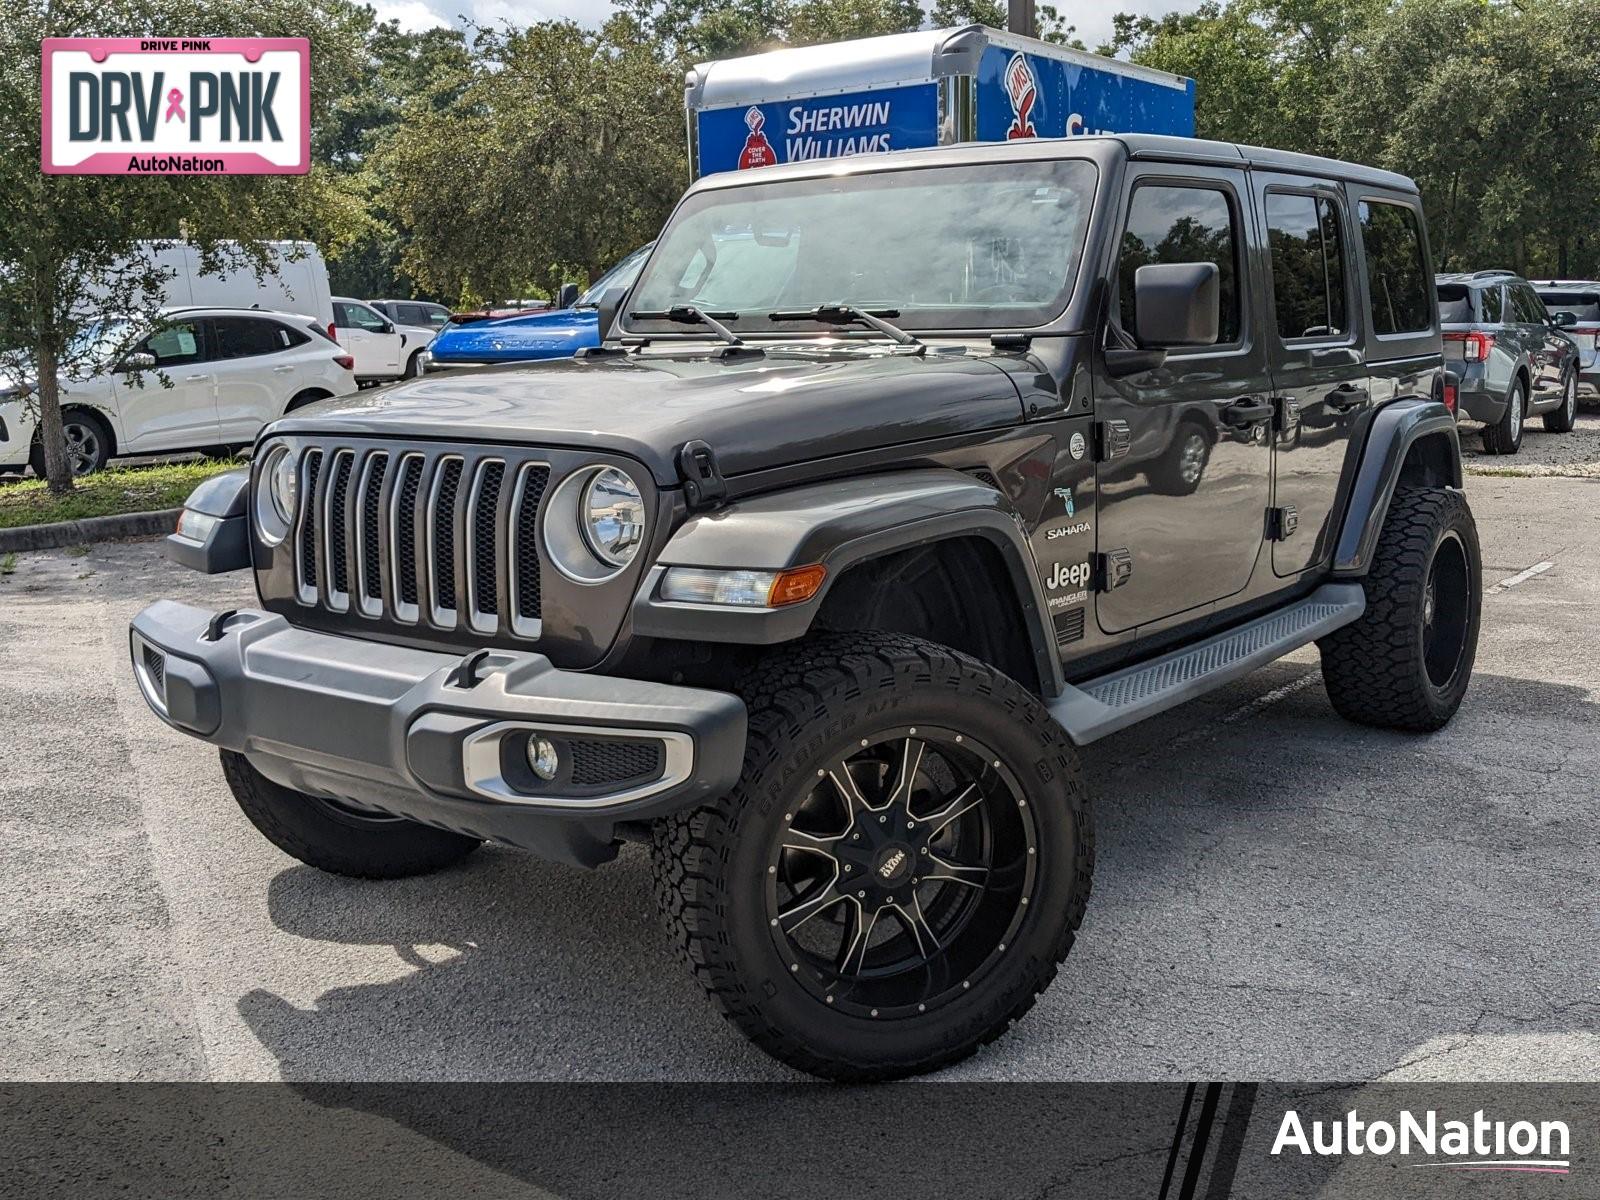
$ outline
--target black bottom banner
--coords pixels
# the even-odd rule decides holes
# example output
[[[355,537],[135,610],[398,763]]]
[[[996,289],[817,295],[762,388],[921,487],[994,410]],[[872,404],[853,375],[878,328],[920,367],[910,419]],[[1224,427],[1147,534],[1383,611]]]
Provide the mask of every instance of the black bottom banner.
[[[934,1200],[944,1197],[1094,1200],[1212,1200],[1254,1198],[1600,1197],[1600,1087],[1575,1085],[1373,1084],[922,1084],[849,1089],[817,1085],[465,1084],[312,1085],[14,1084],[0,1087],[0,1196],[332,1196],[769,1197]]]

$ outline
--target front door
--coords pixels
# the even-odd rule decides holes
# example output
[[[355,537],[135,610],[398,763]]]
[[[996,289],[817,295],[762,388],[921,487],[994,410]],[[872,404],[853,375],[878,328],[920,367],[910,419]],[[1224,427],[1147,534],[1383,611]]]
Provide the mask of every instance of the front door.
[[[187,448],[212,444],[217,441],[218,425],[213,369],[202,321],[178,319],[164,322],[162,327],[138,343],[130,353],[152,355],[156,361],[154,370],[116,372],[112,388],[112,401],[119,414],[123,430],[122,449],[133,451]]]
[[[1253,179],[1268,252],[1267,292],[1271,306],[1265,326],[1276,413],[1272,563],[1277,576],[1294,576],[1319,562],[1332,550],[1341,481],[1355,423],[1372,403],[1351,297],[1357,294],[1351,252],[1351,223],[1343,190],[1334,184],[1310,184],[1305,178],[1255,174]]]
[[[1102,555],[1125,556],[1132,569],[1123,583],[1096,596],[1097,621],[1105,632],[1118,632],[1194,610],[1236,594],[1248,585],[1260,553],[1271,479],[1271,414],[1265,350],[1255,332],[1261,321],[1253,314],[1252,260],[1246,176],[1242,170],[1186,168],[1182,179],[1167,177],[1155,167],[1131,173],[1123,204],[1124,222],[1107,338],[1113,344],[1132,345],[1134,272],[1146,264],[1210,261],[1219,269],[1221,306],[1218,344],[1170,352],[1161,367],[1122,378],[1110,377],[1099,360],[1095,387],[1098,438],[1098,546]]]

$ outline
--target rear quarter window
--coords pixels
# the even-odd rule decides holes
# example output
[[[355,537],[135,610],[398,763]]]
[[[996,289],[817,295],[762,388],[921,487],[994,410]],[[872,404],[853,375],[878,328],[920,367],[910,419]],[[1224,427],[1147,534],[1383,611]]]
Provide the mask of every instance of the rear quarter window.
[[[1398,203],[1364,199],[1360,205],[1360,221],[1367,264],[1374,332],[1381,336],[1429,331],[1432,320],[1429,280],[1419,221],[1413,208]]]
[[[1564,312],[1572,314],[1577,321],[1583,323],[1600,323],[1600,292],[1583,292],[1540,290],[1538,294],[1548,310],[1553,314]]]

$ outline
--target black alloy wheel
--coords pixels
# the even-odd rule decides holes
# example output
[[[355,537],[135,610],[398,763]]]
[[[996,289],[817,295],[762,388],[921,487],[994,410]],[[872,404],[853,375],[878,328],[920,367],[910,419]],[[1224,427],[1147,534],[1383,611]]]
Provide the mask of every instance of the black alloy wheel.
[[[926,1012],[958,996],[1006,950],[1028,904],[1037,856],[1037,839],[1027,801],[1017,781],[987,746],[946,728],[908,727],[878,732],[826,769],[796,798],[768,869],[767,908],[773,938],[799,981],[821,1002],[860,1016],[888,1018]]]

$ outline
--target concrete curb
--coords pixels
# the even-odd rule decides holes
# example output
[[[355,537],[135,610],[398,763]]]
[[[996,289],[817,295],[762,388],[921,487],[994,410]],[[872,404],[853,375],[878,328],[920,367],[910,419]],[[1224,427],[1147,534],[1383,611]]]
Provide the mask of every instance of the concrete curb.
[[[175,527],[181,507],[157,511],[110,515],[65,522],[0,529],[0,553],[24,552],[171,533]]]

